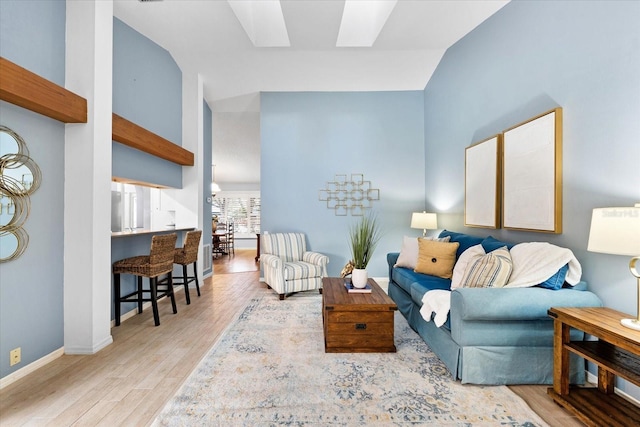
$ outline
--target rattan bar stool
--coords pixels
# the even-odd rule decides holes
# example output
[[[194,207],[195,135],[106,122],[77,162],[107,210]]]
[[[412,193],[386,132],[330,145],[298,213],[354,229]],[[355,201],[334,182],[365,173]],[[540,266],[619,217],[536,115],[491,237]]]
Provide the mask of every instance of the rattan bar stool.
[[[115,325],[120,326],[121,309],[120,304],[124,302],[138,302],[138,314],[143,312],[143,302],[151,301],[153,310],[154,322],[156,326],[160,324],[157,301],[164,296],[170,296],[173,312],[177,314],[177,309],[173,290],[172,279],[173,264],[177,234],[153,235],[149,255],[132,257],[117,261],[113,264],[114,286]],[[121,297],[120,279],[120,274],[129,274],[137,276],[137,290]],[[149,277],[149,289],[143,289],[142,277]],[[168,274],[167,280],[163,283],[158,282],[158,277],[164,274]],[[144,294],[149,294],[148,298],[144,298]]]
[[[176,248],[173,262],[182,266],[183,277],[176,276],[174,283],[176,285],[184,285],[186,299],[186,303],[190,305],[189,283],[195,281],[196,288],[198,297],[201,295],[199,285],[197,274],[197,266],[198,250],[202,232],[202,230],[193,230],[186,233],[184,243],[182,248]],[[188,276],[187,271],[187,267],[189,264],[193,264],[194,276]]]

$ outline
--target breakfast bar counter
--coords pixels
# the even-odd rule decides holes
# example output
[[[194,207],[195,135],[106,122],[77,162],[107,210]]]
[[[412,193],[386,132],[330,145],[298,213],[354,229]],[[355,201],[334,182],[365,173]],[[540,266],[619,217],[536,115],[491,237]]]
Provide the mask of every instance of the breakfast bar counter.
[[[111,264],[119,260],[136,256],[149,254],[152,237],[155,235],[173,233],[177,233],[177,247],[182,247],[184,237],[187,231],[195,230],[194,227],[167,227],[158,229],[145,229],[141,228],[116,232],[112,232],[111,249]],[[131,275],[124,275],[121,279],[121,291],[123,295],[131,292],[136,289],[136,278]],[[127,303],[122,305],[122,313],[126,313],[136,308],[136,303]],[[115,308],[112,300],[111,315],[111,320],[115,319]],[[175,266],[174,275],[180,272],[179,266]],[[112,291],[113,293],[113,275],[111,275]]]
[[[122,237],[138,235],[153,234],[172,232],[190,231],[196,229],[193,227],[182,227],[178,228],[170,227],[159,229],[151,230],[153,229],[137,229],[127,230],[116,232],[111,233],[112,237]]]

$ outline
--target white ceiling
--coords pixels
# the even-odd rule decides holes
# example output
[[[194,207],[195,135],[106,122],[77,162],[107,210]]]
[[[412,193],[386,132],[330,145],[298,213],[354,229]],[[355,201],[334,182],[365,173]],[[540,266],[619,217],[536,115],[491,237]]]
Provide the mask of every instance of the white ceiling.
[[[203,76],[205,97],[214,111],[257,111],[259,91],[356,91],[423,90],[446,49],[507,3],[501,0],[399,0],[373,47],[357,48],[335,47],[344,4],[342,0],[280,0],[291,44],[285,48],[258,48],[253,46],[227,1],[185,0],[141,1],[131,0],[114,0],[114,15],[127,24],[169,51],[183,71],[195,70]]]
[[[195,71],[201,74],[204,82],[204,96],[214,112],[259,112],[259,92],[264,91],[376,91],[423,90],[446,50],[457,41],[506,4],[509,0],[399,0],[372,47],[335,47],[344,6],[344,0],[280,0],[291,47],[254,47],[228,2],[223,0],[164,0],[158,1],[114,0],[114,15],[121,20],[170,52],[183,72]],[[236,182],[237,177],[248,173],[234,168],[236,176],[227,176],[225,164],[231,164],[214,152],[216,167],[216,180]]]

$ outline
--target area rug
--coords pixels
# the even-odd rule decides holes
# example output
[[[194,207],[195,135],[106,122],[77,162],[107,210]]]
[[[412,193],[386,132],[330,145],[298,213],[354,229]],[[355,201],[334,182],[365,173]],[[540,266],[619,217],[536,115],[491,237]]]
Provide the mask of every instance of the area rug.
[[[395,318],[395,341],[398,353],[328,354],[324,353],[321,307],[321,296],[314,292],[297,294],[281,301],[272,293],[251,301],[242,314],[229,327],[154,421],[154,426],[191,426],[336,425],[347,426],[370,425],[408,425],[429,424],[441,426],[546,426],[543,420],[532,411],[524,401],[505,386],[473,386],[454,381],[444,365],[398,313]]]

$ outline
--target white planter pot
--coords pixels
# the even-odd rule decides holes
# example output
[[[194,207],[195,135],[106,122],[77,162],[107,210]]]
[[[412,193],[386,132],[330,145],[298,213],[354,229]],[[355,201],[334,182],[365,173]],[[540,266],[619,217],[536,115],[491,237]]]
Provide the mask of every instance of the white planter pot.
[[[366,286],[368,279],[367,271],[364,269],[356,269],[354,268],[352,272],[352,283],[355,288],[363,288]]]

